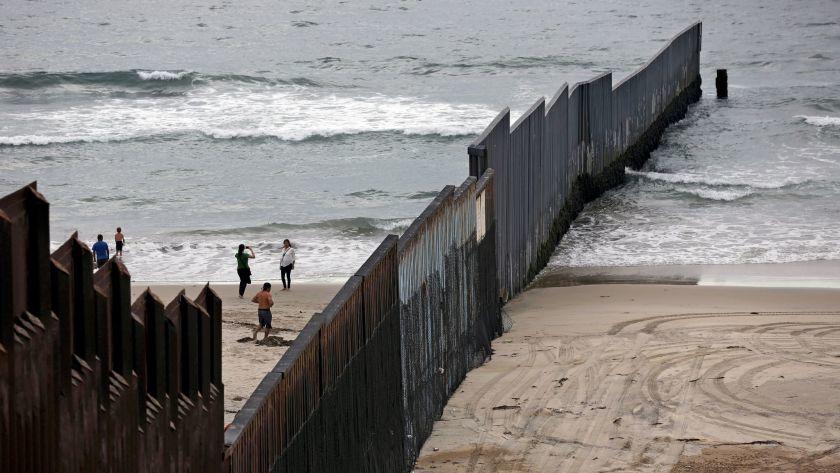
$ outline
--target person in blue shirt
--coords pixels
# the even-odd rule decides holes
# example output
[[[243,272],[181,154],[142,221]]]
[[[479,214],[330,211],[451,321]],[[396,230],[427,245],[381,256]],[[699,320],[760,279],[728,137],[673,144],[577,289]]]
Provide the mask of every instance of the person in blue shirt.
[[[97,241],[92,247],[97,268],[101,268],[109,259],[109,248],[107,243],[103,239],[103,235],[99,234],[97,237]]]

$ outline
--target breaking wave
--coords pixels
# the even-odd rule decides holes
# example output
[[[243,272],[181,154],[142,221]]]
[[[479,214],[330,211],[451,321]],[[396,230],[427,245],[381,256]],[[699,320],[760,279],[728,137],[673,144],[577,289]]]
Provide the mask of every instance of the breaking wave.
[[[61,103],[49,108],[17,113],[0,132],[0,145],[15,146],[122,141],[182,135],[197,135],[220,140],[243,139],[277,139],[285,141],[328,140],[369,133],[385,133],[437,137],[442,139],[477,134],[494,115],[494,110],[481,105],[434,102],[420,98],[386,96],[381,94],[346,96],[290,87],[238,86],[230,88],[204,88],[190,91],[184,95],[129,100],[108,98],[79,105]]]
[[[189,75],[189,72],[180,72],[160,71],[156,70],[154,71],[138,71],[136,72],[140,79],[146,81],[153,80],[162,81],[166,81],[179,80]]]
[[[824,116],[807,116],[799,115],[795,117],[802,119],[805,123],[816,126],[821,127],[840,127],[840,117]]]
[[[382,219],[363,217],[353,217],[355,218],[333,219],[303,224],[281,223],[271,223],[264,225],[248,227],[220,229],[199,229],[175,232],[172,236],[233,236],[246,235],[250,236],[291,233],[299,233],[303,231],[316,231],[320,234],[336,234],[348,237],[365,236],[370,236],[392,232],[401,233],[412,223],[413,219],[402,218],[388,219]]]
[[[719,179],[698,175],[682,173],[667,173],[651,171],[647,172],[643,171],[636,171],[626,167],[625,174],[638,177],[653,181],[658,181],[676,184],[691,184],[716,187],[749,187],[755,189],[779,189],[804,184],[811,181],[807,179],[795,179],[791,178],[780,181],[774,181],[760,182],[745,180],[740,180],[736,178],[726,179]]]
[[[95,72],[51,72],[39,71],[24,73],[0,74],[0,88],[25,90],[64,86],[68,85],[137,88],[153,88],[177,86],[198,86],[213,82],[246,83],[256,83],[274,85],[293,85],[311,87],[320,87],[324,85],[317,81],[302,77],[286,79],[234,74],[204,74],[192,71],[176,70],[127,70],[125,71]]]
[[[779,181],[772,181],[758,182],[747,180],[741,180],[736,178],[720,179],[685,173],[670,173],[637,171],[627,168],[625,174],[653,182],[658,182],[670,184],[673,191],[707,200],[731,202],[751,196],[761,192],[782,190],[811,183],[813,181],[806,179],[795,179],[791,178]]]

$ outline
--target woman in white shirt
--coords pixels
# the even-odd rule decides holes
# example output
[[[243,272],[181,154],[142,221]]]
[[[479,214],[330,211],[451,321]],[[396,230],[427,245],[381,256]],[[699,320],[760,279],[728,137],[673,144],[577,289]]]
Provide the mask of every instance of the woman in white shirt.
[[[284,239],[283,244],[283,248],[280,263],[281,276],[283,285],[283,290],[289,290],[291,286],[291,272],[294,268],[295,256],[295,251],[288,239]]]

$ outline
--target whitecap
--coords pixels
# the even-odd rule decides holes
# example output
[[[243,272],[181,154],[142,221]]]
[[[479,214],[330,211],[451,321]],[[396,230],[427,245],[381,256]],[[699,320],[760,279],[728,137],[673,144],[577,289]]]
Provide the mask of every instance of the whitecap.
[[[804,120],[805,123],[816,126],[821,127],[833,126],[840,127],[840,117],[824,116],[810,116],[798,115],[794,117]]]
[[[72,135],[64,135],[60,136],[50,135],[15,135],[4,137],[0,136],[0,145],[11,146],[25,146],[29,145],[38,146],[44,146],[53,144],[88,142],[93,142],[112,141],[108,137],[103,137]]]
[[[151,71],[138,71],[136,72],[139,78],[146,81],[164,81],[179,80],[189,75],[189,72],[183,71],[176,72],[161,70],[155,70]]]
[[[729,189],[699,188],[689,188],[677,187],[676,191],[694,195],[703,199],[729,202],[744,198],[750,195],[754,194],[754,192],[749,190]]]
[[[218,90],[208,87],[192,90],[183,96],[129,100],[113,100],[49,111],[34,112],[16,115],[14,122],[20,129],[8,128],[0,138],[0,145],[44,145],[54,143],[117,141],[186,134],[201,134],[216,139],[273,138],[288,141],[300,141],[314,138],[387,132],[421,136],[430,135],[449,137],[478,134],[495,114],[494,109],[481,105],[438,102],[416,97],[390,96],[379,94],[356,96],[325,95],[285,85],[273,86],[239,84],[235,87],[226,86]]]
[[[415,219],[398,219],[382,220],[378,220],[373,223],[374,227],[387,231],[402,230],[406,229]]]
[[[755,181],[730,178],[723,179],[695,174],[681,173],[667,173],[652,171],[637,171],[626,167],[625,173],[629,175],[640,177],[648,180],[665,182],[675,184],[691,184],[707,186],[729,187],[749,187],[755,189],[780,189],[788,186],[802,184],[810,181],[807,179],[802,179],[790,178],[782,180],[757,182]]]

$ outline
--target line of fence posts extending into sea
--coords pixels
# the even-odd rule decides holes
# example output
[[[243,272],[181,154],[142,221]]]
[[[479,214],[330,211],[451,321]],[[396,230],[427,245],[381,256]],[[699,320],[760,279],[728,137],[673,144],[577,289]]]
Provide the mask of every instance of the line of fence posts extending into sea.
[[[74,235],[50,256],[49,205],[33,184],[0,199],[0,472],[145,472],[216,471],[222,462],[223,402],[221,375],[221,299],[207,286],[193,302],[182,293],[166,306],[148,290],[131,305],[129,273],[119,260],[112,259],[94,274],[91,250]]]
[[[543,97],[510,127],[510,110],[504,109],[468,148],[471,175],[480,176],[487,167],[496,170],[497,265],[499,285],[505,300],[522,292],[547,262],[557,244],[585,203],[597,197],[606,190],[623,182],[625,167],[639,168],[658,145],[665,128],[685,115],[689,104],[700,98],[699,58],[701,46],[702,24],[698,22],[676,35],[648,62],[613,87],[611,72],[569,87],[564,84],[547,105]]]
[[[493,205],[493,172],[489,170],[478,180],[470,176],[460,187],[446,186],[399,239],[390,234],[321,313],[315,314],[271,372],[263,380],[226,430],[225,472],[339,472],[356,471],[389,472],[408,471],[447,400],[470,370],[490,355],[490,340],[502,333],[495,273]]]
[[[541,268],[583,204],[623,180],[625,166],[640,167],[668,124],[680,118],[700,93],[699,59],[701,26],[698,22],[675,37],[648,63],[613,88],[610,73],[559,91],[546,106],[543,98],[510,128],[509,110],[503,111],[469,148],[471,175],[459,187],[446,186],[401,237],[388,236],[321,313],[315,314],[271,372],[267,374],[222,437],[223,403],[221,377],[221,302],[208,285],[193,303],[182,293],[166,307],[148,290],[131,306],[128,271],[114,259],[93,275],[91,251],[75,236],[49,256],[48,205],[33,184],[0,200],[0,471],[163,471],[284,472],[409,471],[449,398],[468,372],[493,353],[489,342],[503,331],[500,307],[503,300],[521,292]]]

